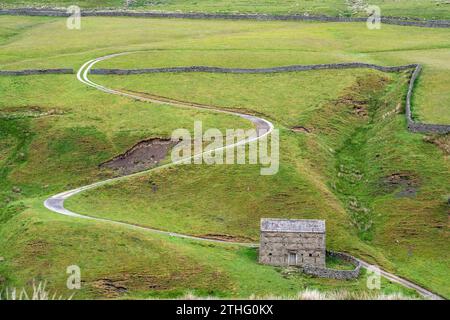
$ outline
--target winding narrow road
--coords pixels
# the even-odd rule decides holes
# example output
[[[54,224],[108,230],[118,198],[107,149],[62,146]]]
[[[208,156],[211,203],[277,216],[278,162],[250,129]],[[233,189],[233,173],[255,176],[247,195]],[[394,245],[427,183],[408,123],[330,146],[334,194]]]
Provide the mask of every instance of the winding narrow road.
[[[45,200],[44,204],[46,208],[56,213],[72,217],[97,221],[114,224],[133,229],[193,240],[253,247],[258,247],[258,244],[233,242],[192,236],[178,233],[174,233],[112,220],[83,215],[70,211],[64,207],[64,201],[69,198],[84,191],[96,188],[100,186],[137,176],[143,175],[151,171],[161,170],[161,169],[179,164],[188,159],[192,159],[203,156],[206,152],[205,152],[145,171],[121,177],[109,179],[71,190],[57,194]],[[124,52],[105,56],[88,61],[81,67],[77,73],[77,79],[87,85],[107,93],[127,97],[141,101],[187,108],[206,109],[215,112],[237,116],[243,118],[252,122],[257,129],[257,136],[252,138],[246,139],[208,152],[210,153],[224,149],[233,148],[240,145],[256,141],[272,133],[274,126],[270,121],[255,116],[229,111],[221,110],[211,106],[203,105],[193,105],[176,101],[159,100],[156,98],[149,98],[108,88],[91,81],[88,77],[91,68],[98,62],[119,56],[134,53],[132,52]],[[416,290],[419,294],[428,299],[438,300],[442,300],[443,298],[409,281],[388,272],[381,270],[381,275],[390,281],[398,283],[408,288]],[[363,267],[368,268],[370,264],[359,259]]]

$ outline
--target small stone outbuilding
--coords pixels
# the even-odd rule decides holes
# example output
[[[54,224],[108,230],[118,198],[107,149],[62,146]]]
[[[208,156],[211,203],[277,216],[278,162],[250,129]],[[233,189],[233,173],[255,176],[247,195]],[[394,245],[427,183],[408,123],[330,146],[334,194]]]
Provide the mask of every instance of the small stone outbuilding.
[[[325,236],[325,221],[321,220],[298,220],[276,219],[261,219],[261,226],[259,260],[260,263],[276,266],[308,266],[321,268],[325,268],[326,251]]]

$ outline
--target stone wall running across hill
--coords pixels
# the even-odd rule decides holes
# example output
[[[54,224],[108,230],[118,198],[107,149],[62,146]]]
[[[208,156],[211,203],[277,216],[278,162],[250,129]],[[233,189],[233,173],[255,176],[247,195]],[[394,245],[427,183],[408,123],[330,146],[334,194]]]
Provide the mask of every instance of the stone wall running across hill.
[[[432,133],[445,134],[450,132],[450,125],[430,124],[421,123],[415,122],[412,116],[412,105],[411,101],[416,80],[420,74],[422,67],[421,65],[415,65],[414,70],[410,79],[407,96],[406,103],[406,115],[407,119],[408,127],[411,132]]]
[[[32,75],[53,74],[72,74],[74,73],[73,69],[30,69],[28,70],[11,70],[1,71],[0,69],[0,76],[19,76]]]
[[[411,65],[388,67],[380,66],[372,64],[360,63],[339,63],[337,64],[298,65],[266,68],[249,69],[247,68],[226,68],[202,66],[176,67],[158,68],[136,69],[97,69],[91,70],[91,74],[101,74],[105,75],[109,74],[124,75],[154,73],[200,72],[215,73],[229,73],[246,74],[269,73],[274,73],[293,72],[313,70],[332,69],[368,68],[384,72],[396,72],[414,68],[418,65]]]
[[[211,19],[234,20],[287,21],[308,21],[331,22],[366,22],[367,18],[363,17],[345,17],[341,16],[335,17],[320,15],[309,15],[295,14],[283,15],[261,14],[237,14],[197,13],[158,12],[122,10],[82,10],[82,16],[136,17],[149,18],[170,18],[193,19]],[[408,18],[390,17],[381,17],[381,22],[387,24],[433,28],[450,28],[450,20],[425,20]],[[70,15],[64,10],[56,9],[19,8],[21,9],[0,9],[0,15],[21,15],[66,17]]]
[[[450,132],[450,125],[428,124],[415,122],[412,116],[412,105],[411,101],[416,80],[420,74],[422,66],[418,64],[413,64],[401,66],[381,66],[373,64],[361,63],[338,63],[334,64],[299,65],[265,68],[250,69],[246,68],[228,68],[201,66],[173,67],[137,69],[98,69],[90,70],[91,74],[104,75],[128,75],[154,73],[172,73],[195,72],[220,73],[249,74],[275,73],[330,69],[368,68],[384,72],[397,72],[411,70],[412,74],[410,79],[406,101],[406,118],[408,129],[412,132],[445,134]]]

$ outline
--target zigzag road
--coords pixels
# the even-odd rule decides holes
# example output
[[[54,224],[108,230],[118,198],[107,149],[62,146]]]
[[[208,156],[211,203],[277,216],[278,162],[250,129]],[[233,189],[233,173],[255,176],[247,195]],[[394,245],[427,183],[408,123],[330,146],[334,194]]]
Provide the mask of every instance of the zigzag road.
[[[146,174],[151,171],[161,170],[161,169],[179,164],[186,160],[201,157],[207,152],[204,153],[196,155],[149,170],[121,177],[106,180],[57,194],[45,200],[44,204],[46,208],[56,213],[76,218],[86,219],[118,225],[129,228],[176,237],[200,241],[238,245],[252,247],[257,247],[259,244],[233,242],[197,237],[138,226],[132,224],[101,218],[78,214],[69,210],[64,207],[64,201],[69,198],[84,191],[132,177]],[[193,105],[176,101],[160,100],[156,98],[149,98],[108,88],[91,81],[88,77],[91,68],[98,62],[118,56],[132,53],[126,52],[106,56],[94,59],[87,62],[80,68],[77,74],[77,79],[87,85],[107,93],[127,97],[141,101],[187,108],[206,109],[220,113],[238,116],[252,122],[257,129],[257,136],[243,140],[208,152],[214,152],[223,149],[233,148],[239,145],[246,144],[256,141],[272,133],[274,127],[271,122],[255,116],[229,111],[221,110],[211,106],[201,105]],[[382,276],[389,280],[400,284],[408,288],[413,289],[426,298],[439,300],[443,298],[407,280],[385,271],[381,271]],[[370,264],[360,260],[364,267],[368,268]]]

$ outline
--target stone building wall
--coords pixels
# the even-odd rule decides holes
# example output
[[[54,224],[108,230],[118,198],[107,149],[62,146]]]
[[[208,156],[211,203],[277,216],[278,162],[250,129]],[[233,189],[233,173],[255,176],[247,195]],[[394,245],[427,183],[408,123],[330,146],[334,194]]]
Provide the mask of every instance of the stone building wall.
[[[279,266],[297,265],[295,266],[313,265],[317,267],[325,267],[325,259],[326,255],[325,242],[325,234],[323,233],[274,232],[261,231],[259,259],[260,263]],[[289,253],[296,254],[297,260],[295,264],[289,263]]]

